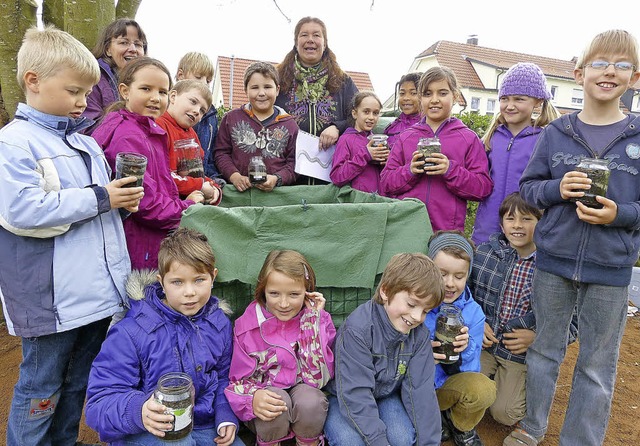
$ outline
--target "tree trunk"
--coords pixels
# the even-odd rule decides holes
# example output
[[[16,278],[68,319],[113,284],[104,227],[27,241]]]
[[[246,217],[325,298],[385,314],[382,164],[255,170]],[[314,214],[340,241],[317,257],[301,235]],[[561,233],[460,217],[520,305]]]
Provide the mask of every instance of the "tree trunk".
[[[138,8],[140,5],[142,0],[118,0],[117,4],[115,18],[129,18],[134,19],[137,13]]]
[[[24,94],[18,84],[16,78],[17,69],[16,62],[17,56],[24,34],[29,27],[36,25],[37,3],[33,0],[24,0],[4,1],[0,0],[0,19],[3,24],[0,28],[0,91],[2,95],[0,114],[12,118],[19,102],[24,100]]]
[[[91,50],[94,46],[102,29],[117,18],[125,17],[134,18],[142,0],[119,0],[116,8],[114,0],[42,0],[42,9],[43,23],[52,25],[71,34]],[[0,29],[0,127],[6,123],[5,116],[12,119],[18,103],[24,100],[24,95],[16,80],[16,57],[26,30],[37,23],[36,16],[38,5],[37,0],[0,0],[0,18],[2,25]]]
[[[96,43],[100,32],[110,23],[114,20],[115,14],[115,6],[113,0],[75,0],[73,1],[65,1],[64,10],[64,30],[75,37],[92,50]]]

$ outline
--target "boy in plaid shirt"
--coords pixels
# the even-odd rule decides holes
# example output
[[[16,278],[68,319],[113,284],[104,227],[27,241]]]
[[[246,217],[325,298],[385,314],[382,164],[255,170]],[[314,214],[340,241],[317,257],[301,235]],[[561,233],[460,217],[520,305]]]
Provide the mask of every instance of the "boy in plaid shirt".
[[[492,235],[489,241],[478,246],[474,259],[470,282],[473,296],[482,308],[486,316],[481,357],[481,372],[495,380],[498,395],[489,410],[495,420],[506,425],[513,425],[523,418],[526,412],[526,398],[525,389],[526,374],[525,353],[535,337],[535,318],[532,310],[531,299],[532,282],[535,267],[536,247],[533,240],[534,230],[542,211],[529,205],[515,191],[504,199],[499,210],[502,231]]]

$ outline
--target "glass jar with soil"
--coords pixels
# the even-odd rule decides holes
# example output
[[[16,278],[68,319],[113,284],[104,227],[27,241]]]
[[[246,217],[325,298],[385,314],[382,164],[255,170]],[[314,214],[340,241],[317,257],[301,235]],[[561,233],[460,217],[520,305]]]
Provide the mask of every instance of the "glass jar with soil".
[[[136,177],[136,181],[125,185],[123,187],[142,187],[147,164],[147,158],[140,154],[128,152],[121,152],[116,155],[115,166],[115,179],[130,177]]]
[[[601,209],[604,206],[598,202],[595,197],[600,196],[605,197],[607,191],[610,174],[610,170],[608,166],[608,161],[604,159],[590,158],[583,158],[574,170],[585,173],[592,182],[589,190],[579,190],[584,192],[584,196],[576,198],[571,201],[579,201],[591,208]]]
[[[195,393],[194,387],[190,376],[185,373],[179,372],[172,372],[164,375],[159,379],[156,390],[154,395],[157,402],[167,407],[166,413],[174,416],[174,420],[170,431],[165,431],[164,440],[171,441],[181,439],[187,436],[193,430],[193,412]]]
[[[267,181],[267,169],[263,159],[261,156],[255,156],[251,158],[248,168],[248,176],[251,184],[261,184]]]
[[[184,139],[176,140],[173,146],[177,163],[176,166],[176,173],[180,176],[185,177],[204,178],[204,172],[201,148],[194,138],[190,138],[188,139]]]
[[[420,138],[417,146],[417,150],[421,152],[421,159],[429,158],[435,153],[441,153],[441,144],[438,137],[434,136],[435,137],[428,137]],[[435,166],[435,163],[431,162],[425,162],[424,167]]]
[[[449,304],[442,304],[436,318],[435,340],[440,342],[441,346],[433,348],[434,353],[444,354],[447,358],[438,360],[444,364],[452,364],[458,361],[460,353],[454,351],[455,347],[453,343],[464,326],[464,321],[460,309],[453,305]]]
[[[372,147],[379,148],[383,148],[388,149],[388,135],[382,134],[372,134],[368,136],[368,140],[372,141]],[[373,163],[379,164],[382,162],[375,160],[374,159]]]

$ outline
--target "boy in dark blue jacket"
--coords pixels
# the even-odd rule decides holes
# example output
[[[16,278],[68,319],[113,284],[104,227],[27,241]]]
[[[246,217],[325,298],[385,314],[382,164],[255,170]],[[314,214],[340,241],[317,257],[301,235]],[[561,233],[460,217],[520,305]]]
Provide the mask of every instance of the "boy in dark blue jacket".
[[[577,61],[574,71],[575,80],[584,90],[583,110],[557,119],[543,130],[532,157],[520,181],[520,191],[525,200],[545,212],[536,228],[534,240],[537,248],[536,270],[533,285],[533,308],[537,323],[537,336],[527,352],[527,414],[517,427],[504,441],[505,446],[536,446],[545,434],[559,370],[565,354],[573,310],[577,304],[579,335],[579,355],[574,371],[570,398],[560,437],[560,446],[594,446],[603,444],[609,417],[620,344],[624,330],[628,301],[628,291],[633,265],[637,261],[640,244],[640,117],[624,114],[619,107],[620,97],[640,79],[638,44],[633,36],[622,30],[610,30],[597,35]],[[605,159],[608,163],[610,174],[606,196],[597,196],[598,208],[590,207],[579,201],[593,184],[586,174],[574,169],[583,158]]]

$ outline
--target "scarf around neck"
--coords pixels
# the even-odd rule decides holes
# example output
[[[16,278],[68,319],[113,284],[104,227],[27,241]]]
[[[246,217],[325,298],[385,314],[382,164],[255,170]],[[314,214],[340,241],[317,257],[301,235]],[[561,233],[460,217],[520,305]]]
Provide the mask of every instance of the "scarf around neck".
[[[297,54],[294,61],[296,88],[295,94],[298,98],[303,101],[315,104],[327,96],[328,92],[326,86],[328,79],[328,69],[322,67],[321,63],[311,67],[305,67],[299,62]]]

